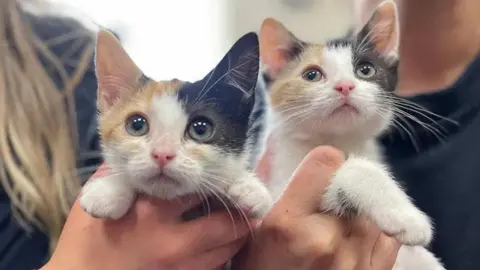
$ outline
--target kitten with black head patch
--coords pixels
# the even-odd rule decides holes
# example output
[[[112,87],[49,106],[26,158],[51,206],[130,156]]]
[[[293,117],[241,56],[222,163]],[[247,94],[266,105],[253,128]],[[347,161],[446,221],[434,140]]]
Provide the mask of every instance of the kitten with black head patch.
[[[320,145],[331,145],[344,151],[348,157],[345,163],[331,179],[331,183],[322,196],[322,204],[319,208],[337,215],[354,214],[367,216],[383,231],[395,237],[406,246],[402,247],[395,266],[395,270],[443,269],[442,264],[424,247],[430,243],[434,231],[429,217],[416,207],[392,176],[382,160],[382,155],[376,138],[392,124],[394,112],[393,93],[396,83],[397,51],[399,33],[396,6],[393,1],[386,1],[379,5],[366,25],[341,38],[331,40],[321,45],[307,43],[299,40],[279,23],[273,19],[264,20],[260,34],[260,52],[269,80],[269,91],[272,114],[269,127],[275,143],[269,187],[275,200],[281,196],[291,176],[308,152]]]
[[[259,64],[258,37],[252,32],[239,39],[217,66],[203,79],[193,83],[183,82],[175,79],[170,81],[154,81],[145,76],[128,55],[114,36],[102,29],[98,35],[96,53],[96,67],[98,86],[99,127],[105,161],[112,174],[87,183],[82,190],[80,201],[82,208],[91,215],[99,218],[119,219],[125,215],[133,203],[138,192],[166,199],[172,199],[188,194],[195,193],[205,196],[217,194],[225,197],[252,216],[261,217],[269,210],[272,201],[267,189],[252,171],[252,148],[256,147],[257,139],[250,134]]]

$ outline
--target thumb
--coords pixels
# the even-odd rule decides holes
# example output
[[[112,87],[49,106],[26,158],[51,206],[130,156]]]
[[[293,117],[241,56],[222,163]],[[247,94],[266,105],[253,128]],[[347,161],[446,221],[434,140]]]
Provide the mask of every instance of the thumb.
[[[345,161],[344,154],[338,149],[328,146],[320,146],[311,151],[303,160],[294,173],[290,182],[283,195],[276,204],[279,208],[288,209],[299,214],[309,214],[318,212],[318,207],[321,202],[321,196],[328,185],[332,176]]]
[[[92,175],[88,181],[91,181],[101,177],[103,177],[109,174],[110,174],[110,170],[108,166],[104,163],[102,163],[98,168],[94,174]]]

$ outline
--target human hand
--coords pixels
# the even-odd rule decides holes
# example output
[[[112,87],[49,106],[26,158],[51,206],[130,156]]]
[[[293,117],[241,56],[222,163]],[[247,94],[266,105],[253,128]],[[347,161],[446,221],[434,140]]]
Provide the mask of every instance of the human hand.
[[[127,215],[118,221],[106,220],[93,218],[83,211],[77,201],[74,205],[66,223],[56,249],[50,261],[41,270],[57,270],[79,269],[83,270],[110,269],[120,270],[155,269],[169,269],[180,270],[187,269],[210,270],[224,265],[242,246],[252,224],[248,224],[238,216],[233,221],[229,214],[224,212],[214,212],[209,215],[187,222],[181,220],[182,213],[197,206],[201,203],[199,198],[192,196],[170,201],[166,201],[152,198],[140,197]],[[103,174],[108,173],[104,167],[91,178],[96,178]]]
[[[358,217],[351,220],[319,213],[318,206],[321,202],[321,196],[328,185],[330,178],[345,160],[341,152],[331,147],[318,147],[307,156],[297,170],[291,183],[281,198],[260,225],[253,237],[234,260],[233,270],[253,270],[257,269],[266,270],[310,269],[323,270],[391,270],[395,262],[400,244],[394,239],[384,234],[372,223],[363,218]]]

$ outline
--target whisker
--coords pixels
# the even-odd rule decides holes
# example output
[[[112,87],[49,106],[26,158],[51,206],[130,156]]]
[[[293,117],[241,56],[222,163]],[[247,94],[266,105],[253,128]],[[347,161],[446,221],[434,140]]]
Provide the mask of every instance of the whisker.
[[[253,232],[253,227],[252,229],[248,221],[248,217],[243,210],[238,204],[235,200],[234,200],[227,194],[223,192],[222,191],[222,190],[210,181],[211,182],[203,182],[204,185],[209,185],[211,189],[219,190],[227,199],[235,208],[242,218],[246,223],[249,227],[249,231],[252,233],[252,237],[254,237]],[[224,205],[227,207],[225,204]]]
[[[216,197],[219,201],[224,206],[230,217],[234,230],[234,235],[237,236],[237,231],[235,221],[233,215],[228,206],[218,193],[217,195],[217,193],[216,190],[205,184],[210,182],[208,182],[202,181],[201,184],[202,188],[205,188],[209,190],[212,195]]]

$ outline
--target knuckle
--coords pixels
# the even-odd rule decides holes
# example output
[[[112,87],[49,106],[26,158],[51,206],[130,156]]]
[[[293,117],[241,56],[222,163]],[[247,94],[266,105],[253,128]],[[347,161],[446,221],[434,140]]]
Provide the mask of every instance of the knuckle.
[[[292,226],[291,217],[288,215],[280,213],[273,213],[266,217],[262,223],[261,227],[262,231],[266,233],[269,237],[273,238],[277,241],[289,242],[293,241],[296,237],[295,236],[294,227]]]
[[[328,241],[321,241],[321,238],[311,237],[309,238],[304,238],[300,241],[292,242],[288,246],[288,250],[292,257],[299,259],[318,261],[329,262],[334,260],[336,256],[336,249],[332,242]]]
[[[399,250],[401,246],[401,244],[393,237],[392,237],[382,234],[380,241],[383,241],[383,245],[382,243],[383,249],[384,251],[389,254],[394,254],[396,257],[396,254]]]
[[[315,237],[315,242],[311,245],[310,249],[312,254],[312,256],[331,257],[335,254],[337,246],[337,237],[335,234],[329,233],[325,233],[327,234],[323,234],[319,237]]]
[[[338,168],[345,162],[345,155],[338,149],[331,146],[319,146],[310,152],[309,155],[315,162],[323,164],[329,167],[337,169]]]
[[[334,257],[339,243],[339,232],[334,228],[331,229],[327,227],[320,232],[312,229],[312,227],[307,224],[303,224],[293,221],[296,219],[284,214],[279,214],[272,218],[268,218],[263,221],[262,226],[262,230],[271,241],[277,244],[280,244],[287,248],[292,256],[296,258],[308,258],[312,259],[319,258],[326,259]]]

